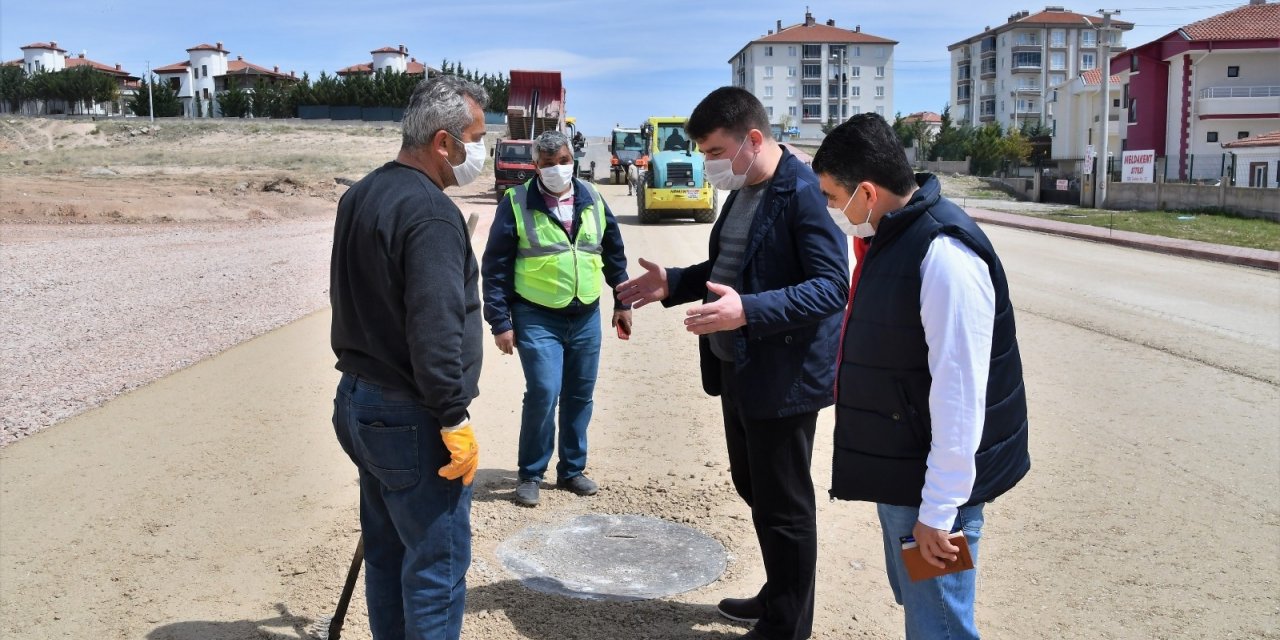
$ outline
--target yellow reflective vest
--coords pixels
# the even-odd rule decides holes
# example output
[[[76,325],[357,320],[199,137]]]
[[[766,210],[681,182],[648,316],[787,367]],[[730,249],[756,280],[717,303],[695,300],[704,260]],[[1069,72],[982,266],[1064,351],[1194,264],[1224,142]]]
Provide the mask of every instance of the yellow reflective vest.
[[[585,305],[598,301],[601,294],[603,276],[602,239],[606,223],[604,201],[594,186],[587,184],[592,202],[576,213],[579,218],[576,238],[570,240],[562,226],[545,212],[530,210],[524,206],[530,189],[535,188],[532,180],[506,191],[512,206],[518,238],[514,280],[515,292],[523,299],[538,305],[554,309],[566,308],[575,298]]]

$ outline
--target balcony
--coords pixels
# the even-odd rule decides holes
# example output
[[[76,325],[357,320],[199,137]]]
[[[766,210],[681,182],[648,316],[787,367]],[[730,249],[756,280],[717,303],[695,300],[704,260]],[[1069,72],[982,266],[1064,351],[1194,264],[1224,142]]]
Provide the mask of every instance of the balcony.
[[[1203,89],[1198,93],[1197,112],[1201,118],[1212,115],[1226,115],[1276,113],[1280,95],[1280,86],[1236,86],[1232,87],[1211,87]]]
[[[994,114],[983,114],[979,116],[979,121],[984,123],[993,122],[995,118]]]
[[[1022,51],[1036,52],[1041,50],[1043,43],[1038,37],[1016,37],[1012,44],[1012,51],[1016,53]]]

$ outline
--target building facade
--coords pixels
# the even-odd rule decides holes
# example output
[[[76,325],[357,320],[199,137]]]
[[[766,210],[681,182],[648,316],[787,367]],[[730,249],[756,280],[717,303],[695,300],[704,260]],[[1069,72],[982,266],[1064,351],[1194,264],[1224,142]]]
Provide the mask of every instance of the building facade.
[[[201,44],[187,49],[189,59],[152,70],[163,82],[168,82],[184,105],[184,117],[219,117],[221,113],[216,96],[230,87],[232,82],[239,88],[251,91],[259,79],[272,83],[294,83],[298,80],[294,72],[282,73],[277,66],[271,69],[245,61],[241,55],[233,60],[229,59],[230,52],[223,47],[223,43],[219,41],[213,45]]]
[[[764,36],[748,43],[729,60],[733,85],[747,90],[760,99],[776,129],[806,138],[821,138],[823,124],[836,124],[858,113],[875,112],[892,120],[894,85],[893,54],[896,41],[862,32],[860,24],[851,29],[838,28],[832,19],[820,24],[806,11],[804,23],[783,27],[781,20]]]
[[[1101,68],[1090,70],[1075,78],[1053,88],[1048,101],[1048,124],[1052,137],[1051,157],[1055,160],[1084,160],[1090,145],[1100,150],[1101,92]],[[1112,101],[1107,129],[1109,138],[1108,148],[1113,158],[1118,156],[1122,149],[1123,129],[1127,116],[1124,108],[1123,87],[1119,76],[1111,75],[1109,89]]]
[[[1253,137],[1280,129],[1280,3],[1256,1],[1186,26],[1111,59],[1111,71],[1121,78],[1126,109],[1124,149],[1154,150],[1157,156],[1167,156],[1167,175],[1184,180],[1209,181],[1218,179],[1230,162],[1224,155],[1232,152],[1224,143]]]
[[[979,34],[948,46],[951,57],[951,116],[956,125],[969,124],[979,126],[994,122],[1006,127],[1028,123],[1046,123],[1048,114],[1045,101],[1053,87],[1059,86],[1087,71],[1103,67],[1099,46],[1101,17],[1075,13],[1057,5],[1034,14],[1024,10],[1009,16],[1005,24],[995,27],[987,27]],[[1123,50],[1122,33],[1133,28],[1133,24],[1113,19],[1109,38],[1112,55]]]
[[[343,76],[362,74],[373,74],[379,71],[395,72],[427,77],[437,75],[437,70],[431,68],[409,56],[409,50],[402,44],[397,47],[384,47],[371,51],[372,61],[349,66],[336,71],[336,75]]]
[[[67,51],[59,47],[57,41],[32,43],[22,47],[23,58],[2,63],[4,66],[19,66],[28,77],[41,73],[53,73],[85,66],[110,77],[117,85],[117,96],[115,100],[96,104],[71,106],[60,100],[39,101],[31,99],[21,110],[27,113],[67,113],[72,111],[86,115],[117,115],[123,113],[127,99],[136,93],[140,78],[123,69],[120,64],[110,65],[87,58],[87,52],[83,51],[75,56],[68,55]],[[0,107],[7,110],[8,104]]]

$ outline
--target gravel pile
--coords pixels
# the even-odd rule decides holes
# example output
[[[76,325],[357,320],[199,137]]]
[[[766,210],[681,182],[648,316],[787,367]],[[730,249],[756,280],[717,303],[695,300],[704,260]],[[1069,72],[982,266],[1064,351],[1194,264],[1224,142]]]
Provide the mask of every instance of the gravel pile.
[[[0,225],[0,408],[0,446],[6,445],[156,379],[324,307],[328,301],[328,266],[333,222],[325,217],[265,222],[169,225]]]

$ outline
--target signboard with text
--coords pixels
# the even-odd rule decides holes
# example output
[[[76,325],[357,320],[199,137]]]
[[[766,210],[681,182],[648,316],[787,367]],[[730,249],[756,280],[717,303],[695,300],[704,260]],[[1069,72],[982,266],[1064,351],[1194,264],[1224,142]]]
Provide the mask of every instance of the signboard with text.
[[[1155,155],[1154,150],[1139,150],[1122,152],[1122,161],[1121,182],[1150,183],[1154,181]]]

